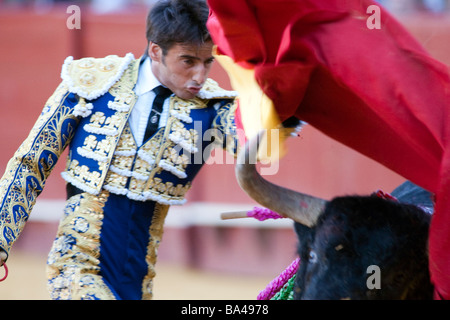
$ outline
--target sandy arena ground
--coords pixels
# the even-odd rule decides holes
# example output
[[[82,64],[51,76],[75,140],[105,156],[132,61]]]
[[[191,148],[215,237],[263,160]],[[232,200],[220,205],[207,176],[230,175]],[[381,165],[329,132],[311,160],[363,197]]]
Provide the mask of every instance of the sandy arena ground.
[[[274,278],[262,276],[236,275],[197,270],[159,263],[157,267],[157,274],[154,286],[154,300],[255,300],[258,294]],[[49,300],[49,296],[46,290],[45,264],[46,256],[41,254],[37,255],[17,252],[8,259],[9,276],[5,281],[0,283],[0,300]],[[3,277],[4,269],[0,268],[0,277]]]

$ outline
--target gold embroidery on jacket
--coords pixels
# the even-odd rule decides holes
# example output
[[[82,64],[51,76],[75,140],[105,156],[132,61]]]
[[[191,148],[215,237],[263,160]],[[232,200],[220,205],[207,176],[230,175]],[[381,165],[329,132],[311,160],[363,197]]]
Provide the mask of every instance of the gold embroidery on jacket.
[[[143,281],[142,288],[142,300],[148,300],[152,299],[153,295],[153,280],[156,274],[155,267],[157,260],[157,254],[160,243],[162,239],[164,222],[168,212],[169,206],[156,203],[155,206],[154,213],[150,227],[149,234],[149,242],[147,248],[147,253],[146,260],[148,267],[148,272]]]
[[[237,106],[237,104],[233,102],[230,102],[231,106],[228,108],[221,107],[217,112],[217,118],[216,116],[211,127],[218,128],[220,133],[215,137],[215,143],[220,146],[225,148],[228,153],[236,157],[239,149],[239,142],[237,136],[237,131],[235,123],[235,113]]]
[[[139,60],[136,60],[131,63],[122,76],[108,91],[114,98],[113,104],[108,106],[116,112],[107,118],[103,112],[95,112],[90,118],[89,124],[84,126],[84,130],[93,134],[86,136],[82,147],[80,147],[76,150],[81,156],[98,161],[99,170],[91,172],[87,166],[81,165],[75,159],[69,162],[65,172],[62,174],[65,180],[86,192],[93,194],[99,194],[108,173],[108,168],[119,140],[120,134],[123,130],[127,122],[131,110],[135,103],[137,98],[132,89],[136,80]],[[105,137],[100,139],[93,135],[94,133]]]
[[[142,146],[138,150],[128,124],[125,125],[112,160],[110,169],[105,180],[104,188],[116,194],[126,195],[131,199],[143,201],[152,200],[164,204],[181,204],[185,202],[184,196],[191,186],[190,182],[175,185],[171,182],[163,182],[161,178],[155,176],[165,170],[181,178],[187,178],[185,171],[190,159],[185,152],[192,153],[197,151],[196,144],[200,134],[194,129],[187,130],[184,124],[190,120],[190,110],[194,108],[203,108],[207,106],[201,99],[195,99],[196,103],[172,96],[169,108],[169,116],[166,127],[160,129]]]
[[[68,299],[72,300],[99,299],[115,299],[113,294],[103,281],[99,273],[100,236],[103,217],[103,209],[109,195],[106,190],[97,196],[84,193],[73,196],[65,203],[64,216],[60,223],[56,237],[48,257],[47,271],[48,287],[52,299]]]
[[[115,55],[111,55],[103,58],[94,58],[88,57],[77,60],[74,60],[73,57],[67,57],[62,67],[61,74],[63,81],[68,87],[70,92],[74,93],[83,98],[90,100],[95,99],[105,94],[114,83],[119,80],[123,73],[133,61],[135,61],[133,54],[129,53],[123,57],[119,57]]]
[[[61,84],[47,102],[41,114],[25,140],[18,149],[8,163],[0,184],[0,201],[1,205],[0,218],[2,222],[0,226],[0,246],[8,252],[23,229],[38,195],[45,185],[46,180],[58,159],[66,147],[63,142],[68,143],[73,135],[75,128],[69,124],[62,135],[64,122],[69,119],[76,120],[70,107],[63,105],[63,101],[68,94],[66,85]]]
[[[167,150],[174,150],[175,144],[167,138],[169,130],[161,129],[138,150],[128,124],[125,127],[111,163],[110,169],[105,180],[104,188],[116,194],[126,195],[131,199],[143,201],[148,200],[152,200],[161,202],[165,204],[177,204],[184,200],[184,196],[191,185],[190,183],[182,184],[174,186],[172,182],[163,182],[161,178],[154,177],[164,169],[158,166],[162,157],[167,156]],[[181,164],[177,160],[176,164]]]

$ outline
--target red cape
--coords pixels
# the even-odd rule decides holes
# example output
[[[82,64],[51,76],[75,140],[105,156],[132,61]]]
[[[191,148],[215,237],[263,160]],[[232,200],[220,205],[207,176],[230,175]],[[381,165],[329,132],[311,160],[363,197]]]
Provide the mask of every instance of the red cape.
[[[361,0],[208,0],[211,12],[208,26],[219,53],[229,56],[242,67],[254,69],[256,79],[261,89],[272,101],[281,121],[293,115],[308,123],[334,139],[375,160],[417,184],[436,194],[436,208],[430,233],[430,268],[433,281],[441,296],[450,300],[450,203],[447,198],[450,194],[450,141],[449,122],[450,80],[448,67],[432,58],[416,40],[386,11],[374,2]],[[370,5],[377,5],[381,20],[380,29],[371,29],[372,11],[367,12]]]

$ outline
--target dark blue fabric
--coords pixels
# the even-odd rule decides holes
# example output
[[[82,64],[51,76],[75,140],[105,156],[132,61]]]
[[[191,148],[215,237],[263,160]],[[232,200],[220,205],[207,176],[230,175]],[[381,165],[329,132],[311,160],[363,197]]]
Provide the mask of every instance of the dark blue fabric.
[[[75,133],[73,138],[70,143],[70,151],[69,156],[71,160],[75,159],[79,161],[80,165],[85,165],[89,167],[89,171],[91,172],[100,170],[99,161],[81,156],[77,151],[78,147],[83,147],[86,137],[91,135],[96,137],[97,141],[103,140],[106,136],[103,134],[95,133],[91,132],[87,132],[83,127],[91,123],[91,117],[98,112],[103,114],[106,118],[113,116],[117,111],[108,107],[108,102],[114,101],[114,98],[109,92],[94,100],[86,101],[86,103],[92,103],[94,106],[91,115],[80,119],[79,126],[78,124],[79,129]]]
[[[108,200],[105,205],[100,238],[100,263],[101,273],[105,282],[115,294],[117,299],[132,300],[138,300],[142,298],[142,284],[143,278],[148,274],[148,266],[146,262],[147,249],[149,237],[149,229],[152,221],[155,205],[154,201],[141,202],[131,200],[124,196],[110,194]]]

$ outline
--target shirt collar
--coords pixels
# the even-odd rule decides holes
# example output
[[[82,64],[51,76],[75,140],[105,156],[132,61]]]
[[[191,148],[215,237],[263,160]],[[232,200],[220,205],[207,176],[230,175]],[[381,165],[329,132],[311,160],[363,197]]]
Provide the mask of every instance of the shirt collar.
[[[143,94],[152,90],[161,84],[152,72],[151,67],[151,59],[147,56],[141,64],[139,68],[138,78],[136,83],[135,90],[136,94],[139,96]]]

